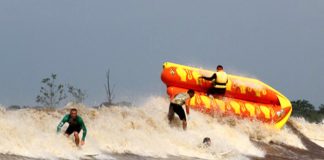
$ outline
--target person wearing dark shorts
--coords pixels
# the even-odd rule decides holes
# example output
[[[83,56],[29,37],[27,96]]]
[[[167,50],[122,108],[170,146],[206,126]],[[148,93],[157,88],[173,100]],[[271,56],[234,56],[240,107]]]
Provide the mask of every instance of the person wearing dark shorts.
[[[209,88],[207,91],[207,95],[225,95],[226,91],[226,88],[217,88],[211,87],[213,88]]]
[[[66,135],[70,135],[75,132],[80,133],[81,129],[81,126],[78,124],[74,122],[69,122],[70,125],[68,127],[65,132]]]
[[[180,93],[175,96],[172,100],[169,107],[168,117],[170,124],[174,118],[174,114],[176,113],[179,117],[180,119],[183,123],[183,129],[186,130],[187,126],[187,120],[185,112],[182,106],[185,104],[186,104],[186,112],[188,116],[189,114],[189,108],[188,104],[190,99],[194,96],[194,91],[190,89],[187,93]]]
[[[85,138],[87,133],[87,129],[84,123],[82,118],[81,117],[77,115],[77,110],[74,108],[70,110],[70,114],[65,115],[63,119],[61,121],[57,127],[57,132],[58,134],[65,123],[69,123],[69,125],[66,131],[65,130],[65,134],[67,137],[73,134],[75,138],[75,142],[78,147],[79,145],[80,140],[79,135],[80,131],[83,130],[83,133],[81,141],[81,145],[84,145],[85,141]]]
[[[169,109],[169,113],[168,115],[169,119],[173,119],[174,117],[174,113],[175,113],[179,116],[180,120],[185,121],[186,121],[186,117],[184,109],[183,110],[182,106],[178,105],[179,104],[170,103]]]

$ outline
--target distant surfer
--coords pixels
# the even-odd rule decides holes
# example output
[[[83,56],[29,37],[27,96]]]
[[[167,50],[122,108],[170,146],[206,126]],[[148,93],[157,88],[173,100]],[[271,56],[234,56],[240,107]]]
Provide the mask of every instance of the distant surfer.
[[[170,124],[174,118],[174,113],[176,113],[179,117],[183,124],[183,129],[186,130],[187,126],[187,120],[186,115],[182,106],[185,104],[186,108],[187,117],[189,114],[189,100],[193,97],[195,93],[194,90],[190,89],[186,92],[177,94],[171,101],[170,103],[168,117]]]
[[[205,137],[203,140],[203,144],[205,148],[206,146],[206,148],[211,146],[211,139],[209,137]]]
[[[61,129],[66,122],[70,124],[69,125],[66,131],[65,130],[65,134],[68,138],[73,132],[73,134],[75,138],[75,143],[78,147],[80,142],[79,134],[82,128],[83,132],[83,133],[81,141],[81,145],[84,145],[85,141],[85,138],[87,133],[87,129],[82,118],[77,114],[77,109],[73,108],[70,110],[70,114],[65,115],[63,119],[61,121],[57,127],[57,133],[59,133]]]
[[[204,138],[202,143],[198,145],[199,148],[204,149],[210,148],[212,143],[210,138],[208,137],[206,137]]]
[[[209,88],[207,92],[207,95],[221,95],[221,96],[225,95],[226,89],[226,85],[228,82],[228,78],[227,74],[224,70],[222,65],[218,65],[215,73],[210,77],[201,76],[200,78],[202,78],[208,81],[211,81],[213,85],[213,87]]]

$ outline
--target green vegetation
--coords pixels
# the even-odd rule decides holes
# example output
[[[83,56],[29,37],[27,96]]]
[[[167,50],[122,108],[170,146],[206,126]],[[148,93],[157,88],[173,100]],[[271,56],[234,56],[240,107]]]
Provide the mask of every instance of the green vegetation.
[[[292,116],[297,117],[302,117],[306,119],[306,120],[310,122],[314,122],[318,123],[323,121],[324,117],[324,104],[322,104],[320,105],[318,110],[316,110],[313,104],[312,104],[307,100],[302,99],[302,100],[291,101],[291,102],[293,109]]]
[[[39,95],[36,98],[36,102],[46,107],[55,107],[57,106],[64,100],[68,97],[65,92],[65,86],[62,84],[57,84],[56,79],[57,81],[57,75],[55,74],[51,74],[51,76],[46,78],[42,79],[41,83],[43,84],[41,87]],[[72,101],[76,103],[81,103],[85,100],[86,96],[86,93],[82,90],[75,87],[71,85],[67,85],[69,86],[67,87],[69,95],[71,95],[73,99]]]
[[[51,74],[51,76],[43,79],[41,81],[43,85],[40,90],[40,94],[36,97],[36,102],[48,107],[54,107],[60,104],[61,101],[67,98],[67,97],[64,90],[64,85],[62,84],[56,84],[57,75],[55,74]]]
[[[71,85],[69,85],[68,88],[68,92],[73,98],[72,102],[73,101],[75,103],[81,103],[85,100],[86,96],[86,95],[85,91],[82,90]]]
[[[74,103],[83,103],[84,101],[87,97],[87,95],[85,91],[70,84],[66,85],[66,86],[62,84],[57,84],[57,75],[52,73],[49,77],[43,78],[41,82],[42,84],[39,95],[37,95],[36,100],[37,104],[38,103],[42,105],[38,107],[55,107],[60,105],[64,100],[68,99],[68,101],[70,101]],[[124,101],[118,102],[114,102],[115,95],[114,92],[115,85],[111,85],[111,80],[110,71],[109,68],[106,74],[106,84],[104,85],[106,93],[106,98],[107,100],[98,106],[96,107],[103,106],[107,107],[112,106],[132,106],[132,103]],[[13,105],[9,107],[12,109],[18,109],[23,108],[26,106],[22,107],[17,105]]]

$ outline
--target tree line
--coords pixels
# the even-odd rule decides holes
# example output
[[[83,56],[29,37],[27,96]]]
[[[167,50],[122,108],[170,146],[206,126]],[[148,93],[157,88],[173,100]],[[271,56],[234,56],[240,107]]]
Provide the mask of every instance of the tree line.
[[[70,84],[65,85],[57,82],[58,78],[57,74],[52,73],[49,77],[43,78],[41,81],[41,87],[39,93],[36,97],[36,102],[41,105],[47,107],[54,107],[59,106],[62,102],[68,98],[74,103],[83,103],[87,96],[86,91],[76,87]],[[107,101],[103,103],[106,106],[110,106],[114,104],[113,101],[114,97],[114,89],[115,87],[111,85],[110,78],[110,71],[109,69],[106,73],[106,80],[107,84],[104,85],[106,93]]]
[[[323,121],[324,117],[324,104],[319,105],[317,110],[316,108],[315,110],[315,106],[309,102],[310,101],[304,99],[300,99],[300,100],[291,101],[291,102],[293,109],[292,116],[297,117],[302,117],[306,120],[310,122],[314,122],[319,123]]]

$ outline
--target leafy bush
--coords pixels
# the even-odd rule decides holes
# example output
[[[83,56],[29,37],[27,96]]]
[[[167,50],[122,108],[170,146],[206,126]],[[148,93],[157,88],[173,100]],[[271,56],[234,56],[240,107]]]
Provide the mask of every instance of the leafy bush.
[[[51,76],[47,78],[42,79],[41,83],[42,81],[43,86],[41,86],[40,93],[36,98],[36,102],[48,107],[54,107],[60,104],[61,101],[67,98],[66,93],[65,95],[64,85],[62,84],[56,84],[57,75],[55,74],[51,74]]]
[[[308,100],[300,99],[302,100],[291,101],[291,102],[293,109],[292,116],[298,117],[302,117],[306,119],[306,120],[310,122],[314,122],[318,123],[323,121],[322,120],[324,119],[324,104],[322,104],[319,106],[319,110],[316,110],[313,104],[311,104]]]

